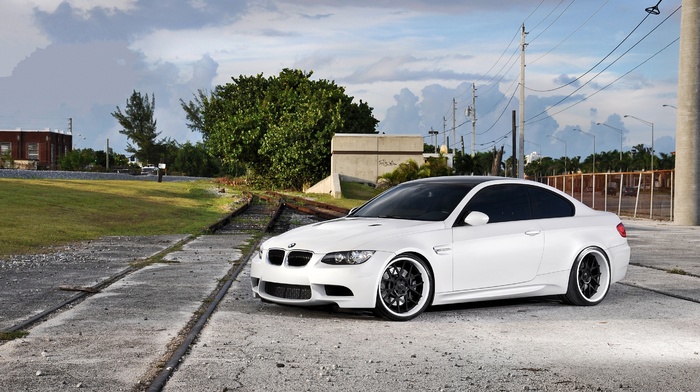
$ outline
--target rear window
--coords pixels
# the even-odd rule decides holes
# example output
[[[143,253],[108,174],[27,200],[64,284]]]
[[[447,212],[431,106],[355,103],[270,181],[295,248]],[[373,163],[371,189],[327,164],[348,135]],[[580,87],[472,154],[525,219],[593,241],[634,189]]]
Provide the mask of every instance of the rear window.
[[[535,186],[528,186],[528,192],[533,219],[539,219],[565,217],[572,217],[575,213],[575,209],[572,203],[563,197],[551,191]]]

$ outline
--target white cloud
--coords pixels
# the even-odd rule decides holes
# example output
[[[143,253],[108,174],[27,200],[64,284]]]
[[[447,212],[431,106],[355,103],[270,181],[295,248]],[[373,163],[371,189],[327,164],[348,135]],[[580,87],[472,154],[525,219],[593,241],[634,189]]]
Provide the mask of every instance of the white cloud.
[[[32,23],[32,10],[33,4],[24,0],[10,0],[3,3],[2,10],[0,13],[0,46],[3,52],[0,58],[0,77],[5,76],[9,76],[17,63],[31,54],[38,48],[46,47],[50,42],[46,35]]]
[[[283,68],[298,68],[315,72],[313,77],[334,80],[349,94],[370,104],[384,129],[403,129],[412,124],[418,134],[433,126],[442,129],[442,115],[451,116],[451,95],[460,95],[458,114],[462,122],[467,95],[462,88],[477,83],[478,132],[485,132],[477,142],[490,142],[510,127],[510,110],[518,107],[519,57],[519,27],[524,19],[532,32],[527,49],[526,86],[544,91],[576,78],[593,66],[645,15],[637,0],[574,2],[561,19],[545,30],[557,12],[559,0],[462,1],[458,0],[363,0],[341,3],[328,0],[271,0],[246,4],[224,0],[186,0],[158,3],[141,0],[5,0],[0,18],[0,45],[4,51],[0,64],[0,102],[6,103],[0,118],[9,111],[37,116],[76,116],[75,124],[103,138],[110,132],[114,136],[114,122],[109,113],[124,102],[132,90],[156,94],[159,127],[167,137],[197,138],[186,129],[178,99],[190,99],[195,90],[229,82],[231,77],[256,74],[275,75]],[[629,112],[645,113],[657,126],[658,135],[673,137],[675,113],[661,104],[675,104],[677,52],[669,51],[601,92],[595,93],[677,36],[678,20],[673,19],[630,55],[575,93],[575,86],[583,85],[600,67],[571,86],[551,92],[527,91],[528,114],[535,114],[570,93],[589,99],[560,113],[572,100],[548,111],[553,117],[526,127],[529,141],[543,145],[551,143],[545,136],[571,126],[590,128],[590,122]],[[644,128],[626,123],[630,142],[646,139]],[[601,12],[568,40],[549,52],[602,5]],[[167,11],[167,17],[156,21],[150,18],[155,11]],[[645,32],[661,19],[649,18]],[[406,98],[412,95],[419,99],[414,108]],[[64,82],[56,82],[46,75],[60,75]],[[398,113],[411,118],[400,123]],[[675,0],[661,10],[669,12]],[[34,25],[41,22],[45,32]],[[101,140],[94,146],[103,149]]]
[[[128,11],[137,8],[138,4],[138,0],[72,0],[58,1],[54,0],[54,3],[57,3],[56,6],[61,3],[64,2],[68,3],[74,10],[84,14],[86,14],[95,8],[101,8],[107,10],[108,12],[121,11]],[[43,9],[46,11],[53,11],[49,9]]]

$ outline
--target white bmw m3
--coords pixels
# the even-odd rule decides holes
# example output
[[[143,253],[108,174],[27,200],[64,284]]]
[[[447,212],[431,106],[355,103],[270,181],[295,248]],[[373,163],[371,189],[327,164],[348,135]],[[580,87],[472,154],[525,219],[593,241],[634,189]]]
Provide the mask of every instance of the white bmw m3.
[[[630,256],[624,225],[615,214],[593,210],[571,197],[549,186],[530,181],[499,177],[454,176],[423,179],[404,183],[390,189],[352,211],[346,217],[300,227],[265,241],[251,262],[251,281],[254,294],[270,302],[291,305],[335,304],[342,308],[366,308],[387,319],[400,321],[409,320],[421,314],[428,306],[508,298],[558,295],[566,303],[585,306],[596,305],[606,297],[611,284],[625,278]]]

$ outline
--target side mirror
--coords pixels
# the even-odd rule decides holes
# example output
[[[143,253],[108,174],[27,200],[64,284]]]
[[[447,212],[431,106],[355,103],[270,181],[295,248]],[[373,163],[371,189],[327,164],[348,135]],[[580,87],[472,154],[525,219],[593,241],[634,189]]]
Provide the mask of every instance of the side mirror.
[[[488,223],[489,219],[488,215],[478,211],[472,211],[466,216],[465,220],[464,220],[467,225],[473,226],[477,226],[484,225]]]
[[[356,212],[359,208],[360,207],[355,207],[351,209],[350,210],[347,215],[348,216],[350,216],[354,214],[354,212]]]

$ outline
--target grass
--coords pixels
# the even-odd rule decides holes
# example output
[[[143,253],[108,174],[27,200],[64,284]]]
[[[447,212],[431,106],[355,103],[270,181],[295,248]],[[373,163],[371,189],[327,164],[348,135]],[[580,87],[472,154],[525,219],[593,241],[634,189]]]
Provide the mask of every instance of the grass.
[[[215,185],[210,181],[184,182],[118,181],[92,181],[37,179],[30,180],[12,179],[0,179],[0,256],[24,253],[40,253],[46,247],[93,239],[110,235],[124,235],[195,234],[226,215],[233,207],[231,193],[220,195],[215,192]]]
[[[341,185],[342,198],[337,199],[327,194],[312,194],[297,192],[290,192],[282,191],[281,193],[303,198],[310,198],[316,201],[349,209],[359,206],[380,193],[382,193],[375,188],[364,184],[349,182],[342,182]]]
[[[15,332],[0,332],[0,341],[7,341],[26,337],[29,333],[26,331],[17,331]]]
[[[344,199],[360,202],[356,206],[361,204],[382,192],[373,187],[363,184],[351,182],[341,182],[341,188],[342,194]]]
[[[669,270],[668,269],[667,273],[681,275],[687,275],[688,273],[682,269],[678,268],[673,268]]]
[[[233,203],[239,198],[241,192],[220,194],[215,191],[221,186],[210,181],[184,182],[122,181],[66,180],[43,179],[0,179],[0,257],[15,254],[40,253],[51,247],[113,235],[131,236],[136,235],[181,234],[195,234],[219,220],[236,207]],[[297,196],[312,197],[318,201],[350,209],[362,204],[379,193],[375,188],[361,184],[343,182],[342,186],[343,198],[335,199],[329,195],[293,193]]]

